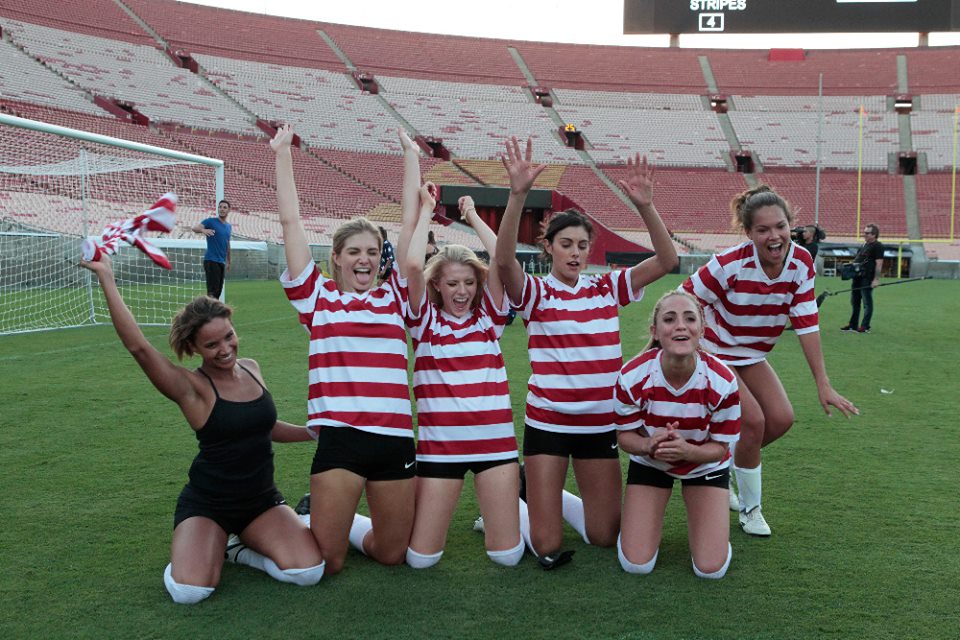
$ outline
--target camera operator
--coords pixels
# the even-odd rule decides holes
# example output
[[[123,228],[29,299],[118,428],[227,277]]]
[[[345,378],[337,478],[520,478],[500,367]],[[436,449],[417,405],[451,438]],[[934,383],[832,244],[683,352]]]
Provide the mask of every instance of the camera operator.
[[[863,231],[865,242],[858,250],[853,262],[855,268],[852,282],[851,299],[852,313],[848,324],[841,328],[842,331],[865,333],[869,333],[873,311],[872,289],[879,285],[879,277],[882,270],[884,248],[878,240],[879,234],[879,227],[875,224],[866,224]],[[862,300],[864,313],[862,321],[858,326],[861,304]]]
[[[819,248],[819,242],[826,238],[826,233],[822,229],[815,225],[809,225],[805,226],[800,226],[796,227],[791,230],[791,240],[808,251],[815,262]]]

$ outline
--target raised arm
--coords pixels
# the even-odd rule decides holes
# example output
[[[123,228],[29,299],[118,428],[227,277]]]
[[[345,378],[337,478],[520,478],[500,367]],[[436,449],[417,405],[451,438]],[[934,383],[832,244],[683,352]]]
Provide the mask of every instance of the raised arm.
[[[399,128],[399,137],[403,153],[403,177],[401,203],[402,212],[400,237],[395,250],[395,258],[401,277],[409,277],[405,269],[406,265],[406,254],[411,237],[419,220],[421,177],[419,162],[419,151],[416,145],[409,137],[403,128]]]
[[[636,292],[673,270],[679,264],[675,248],[669,233],[653,204],[653,166],[649,165],[646,156],[637,155],[628,161],[628,171],[626,180],[619,180],[618,184],[637,209],[650,235],[655,255],[635,265],[631,270],[631,287]]]
[[[518,140],[514,137],[506,143],[506,154],[500,158],[510,178],[511,188],[507,206],[497,234],[495,254],[490,257],[495,263],[499,278],[509,299],[513,302],[519,302],[523,290],[524,276],[522,268],[516,257],[517,238],[519,231],[519,225],[525,199],[536,179],[546,167],[545,165],[532,166],[532,139],[527,140],[525,154],[521,154]]]
[[[131,354],[157,390],[186,410],[187,404],[199,399],[185,369],[174,364],[154,347],[146,338],[137,324],[131,312],[123,300],[116,284],[109,256],[102,255],[97,262],[80,261],[80,265],[94,273],[98,278],[114,327],[124,346]]]
[[[284,243],[285,254],[290,275],[294,278],[300,275],[312,260],[312,256],[300,218],[299,202],[294,178],[291,145],[294,133],[291,125],[283,125],[278,130],[276,135],[270,143],[276,155],[276,174],[278,209]]]
[[[801,347],[817,386],[819,402],[828,416],[832,415],[829,406],[834,406],[842,412],[844,416],[848,418],[852,415],[859,415],[859,411],[855,405],[834,390],[827,375],[824,362],[819,331],[814,331],[798,335]]]
[[[431,182],[421,186],[418,194],[419,204],[419,216],[410,237],[405,257],[406,263],[403,267],[407,283],[411,308],[419,312],[426,286],[424,275],[424,266],[429,226],[436,203],[431,193]]]
[[[475,231],[488,254],[491,267],[488,271],[487,285],[496,307],[502,307],[504,289],[495,264],[497,237],[493,231],[483,220],[476,211],[473,199],[468,196],[464,196],[459,199],[458,203],[463,219],[467,221]]]

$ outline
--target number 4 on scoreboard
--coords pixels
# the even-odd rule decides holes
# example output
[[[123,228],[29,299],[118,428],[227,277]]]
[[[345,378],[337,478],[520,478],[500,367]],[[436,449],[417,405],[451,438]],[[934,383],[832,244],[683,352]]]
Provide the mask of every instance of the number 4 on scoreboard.
[[[724,31],[724,13],[699,13],[699,31],[704,32],[720,32]]]

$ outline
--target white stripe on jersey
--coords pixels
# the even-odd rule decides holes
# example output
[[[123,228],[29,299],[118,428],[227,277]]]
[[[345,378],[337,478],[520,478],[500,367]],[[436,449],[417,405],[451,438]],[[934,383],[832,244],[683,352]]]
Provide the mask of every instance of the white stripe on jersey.
[[[598,276],[581,276],[574,287],[567,286],[552,275],[541,278],[526,274],[520,304],[514,304],[526,322],[529,358],[533,369],[528,385],[526,423],[533,427],[552,432],[585,434],[606,432],[615,429],[613,403],[608,392],[598,394],[597,390],[610,390],[615,382],[622,362],[617,310],[626,304],[638,301],[643,297],[643,290],[634,293],[630,283],[630,269],[622,269]],[[577,390],[594,390],[589,399],[578,401]]]
[[[677,433],[686,440],[696,443],[704,443],[710,440],[729,443],[739,440],[740,418],[740,406],[736,377],[717,357],[699,350],[696,370],[680,390],[673,388],[666,380],[661,367],[662,349],[652,349],[638,355],[623,367],[613,393],[618,419],[618,430],[639,429],[642,435],[649,437],[665,429],[667,424],[679,422]],[[722,460],[710,462],[673,464],[646,456],[630,454],[630,459],[638,463],[658,469],[676,478],[694,478],[728,467],[732,458],[728,450]]]

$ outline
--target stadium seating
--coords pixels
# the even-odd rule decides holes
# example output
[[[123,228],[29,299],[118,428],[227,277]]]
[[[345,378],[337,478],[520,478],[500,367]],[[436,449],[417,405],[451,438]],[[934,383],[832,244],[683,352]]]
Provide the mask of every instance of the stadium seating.
[[[954,239],[960,232],[960,226],[956,218],[960,213],[960,207],[951,207],[951,196],[955,190],[960,193],[960,178],[955,179],[952,171],[931,173],[917,176],[917,198],[921,224],[921,230],[923,237],[936,238],[949,238],[951,230],[950,218],[952,213],[954,217]]]
[[[106,113],[94,104],[86,93],[52,71],[40,67],[34,59],[20,51],[11,43],[0,40],[0,100],[29,102],[68,109],[75,111],[98,114]]]
[[[910,93],[917,94],[929,93],[933,94],[954,93],[960,92],[960,78],[957,73],[957,65],[960,58],[960,47],[927,47],[908,50],[903,52],[907,59],[908,88]]]
[[[79,34],[84,34],[150,46],[155,44],[153,39],[125,12],[115,0],[4,0],[0,9],[0,25],[6,26],[4,18],[65,30]]]

